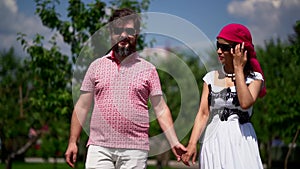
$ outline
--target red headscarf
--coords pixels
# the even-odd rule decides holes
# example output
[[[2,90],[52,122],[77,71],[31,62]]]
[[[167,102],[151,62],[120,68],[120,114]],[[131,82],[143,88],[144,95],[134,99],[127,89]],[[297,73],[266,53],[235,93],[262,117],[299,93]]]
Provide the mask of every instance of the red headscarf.
[[[231,23],[223,27],[218,36],[216,37],[219,38],[220,38],[234,42],[240,43],[244,42],[245,49],[246,49],[248,53],[250,58],[249,59],[250,63],[253,68],[253,70],[260,73],[264,76],[263,72],[259,63],[256,57],[256,54],[253,43],[252,42],[252,37],[250,32],[247,27],[244,26],[240,24],[235,23]],[[265,96],[266,95],[266,91],[265,78],[264,79],[264,85],[259,95],[261,97]]]

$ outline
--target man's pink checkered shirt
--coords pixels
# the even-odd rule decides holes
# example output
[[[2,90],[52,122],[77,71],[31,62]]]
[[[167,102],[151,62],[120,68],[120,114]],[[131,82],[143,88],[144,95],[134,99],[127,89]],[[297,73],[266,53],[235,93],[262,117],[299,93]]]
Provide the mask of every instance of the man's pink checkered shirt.
[[[156,69],[152,64],[141,58],[135,53],[125,59],[118,65],[112,57],[112,51],[109,54],[92,62],[87,71],[81,87],[81,91],[94,92],[94,106],[91,118],[90,127],[90,135],[87,145],[96,145],[113,148],[138,149],[145,150],[149,150],[149,144],[148,131],[149,127],[148,104],[149,97],[162,94],[160,82]]]

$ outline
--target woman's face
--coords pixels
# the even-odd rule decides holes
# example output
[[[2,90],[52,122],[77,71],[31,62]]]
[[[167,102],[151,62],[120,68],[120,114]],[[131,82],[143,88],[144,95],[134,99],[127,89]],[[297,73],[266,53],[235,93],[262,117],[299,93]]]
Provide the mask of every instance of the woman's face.
[[[217,40],[217,51],[219,59],[222,64],[225,64],[225,62],[232,62],[232,59],[231,48],[235,48],[234,47],[233,43],[224,39],[220,38],[218,39]]]

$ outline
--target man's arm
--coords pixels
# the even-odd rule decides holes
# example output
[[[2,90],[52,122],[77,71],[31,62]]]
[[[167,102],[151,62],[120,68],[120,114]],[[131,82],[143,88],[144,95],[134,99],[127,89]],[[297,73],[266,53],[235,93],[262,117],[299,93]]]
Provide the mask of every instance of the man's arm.
[[[176,134],[174,129],[172,116],[170,111],[162,96],[160,95],[156,96],[154,96],[150,98],[153,109],[156,115],[156,116],[161,128],[166,136],[167,139],[172,148],[172,150],[178,161],[180,160],[181,156],[185,151],[186,153],[186,148],[179,142]]]
[[[79,139],[82,128],[82,125],[85,123],[86,117],[89,111],[92,104],[93,98],[93,93],[91,92],[86,92],[81,94],[74,108],[71,121],[70,134],[68,147],[65,154],[67,164],[73,168],[77,158],[78,149],[77,144],[78,139]]]

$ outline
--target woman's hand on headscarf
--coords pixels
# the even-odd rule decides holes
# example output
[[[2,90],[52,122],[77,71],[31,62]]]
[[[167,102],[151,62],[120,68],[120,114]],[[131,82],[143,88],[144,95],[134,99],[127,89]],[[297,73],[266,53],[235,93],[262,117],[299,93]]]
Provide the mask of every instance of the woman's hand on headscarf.
[[[233,64],[235,69],[237,68],[241,68],[243,69],[246,64],[247,60],[247,50],[245,50],[244,41],[242,44],[238,44],[233,48],[231,49],[231,53],[233,56]]]

